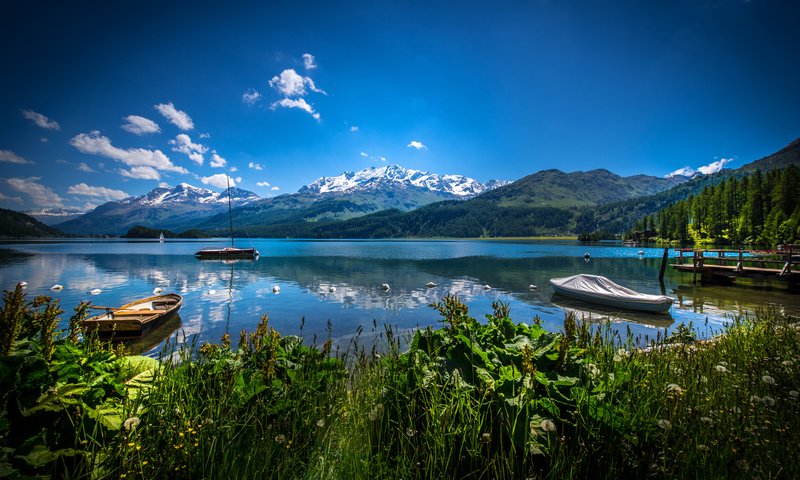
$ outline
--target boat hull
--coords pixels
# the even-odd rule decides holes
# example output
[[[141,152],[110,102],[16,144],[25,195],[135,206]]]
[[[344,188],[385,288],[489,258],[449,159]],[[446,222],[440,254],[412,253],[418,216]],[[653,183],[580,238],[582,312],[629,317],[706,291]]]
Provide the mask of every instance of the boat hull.
[[[116,338],[128,338],[140,336],[146,331],[176,314],[182,304],[182,296],[173,293],[149,297],[125,304],[118,308],[108,308],[105,313],[90,318],[83,321],[83,328],[86,333],[95,333],[99,336],[105,337],[112,336]]]
[[[672,305],[673,301],[670,297],[662,296],[641,294],[615,284],[609,280],[603,277],[585,276],[589,277],[600,278],[611,285],[612,289],[605,292],[601,288],[596,291],[588,291],[577,288],[572,288],[568,280],[574,278],[560,279],[551,279],[550,283],[555,293],[571,298],[585,302],[598,304],[622,309],[654,313],[663,313],[669,311]],[[613,287],[619,287],[614,291]]]
[[[257,257],[260,253],[254,248],[248,248],[244,249],[238,248],[232,248],[213,249],[204,249],[195,253],[195,256],[200,259],[251,259]]]

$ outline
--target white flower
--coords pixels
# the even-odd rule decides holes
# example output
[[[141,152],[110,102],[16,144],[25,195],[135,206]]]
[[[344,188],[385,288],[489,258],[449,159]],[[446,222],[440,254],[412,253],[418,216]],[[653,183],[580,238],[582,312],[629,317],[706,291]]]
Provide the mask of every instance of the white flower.
[[[671,428],[671,424],[670,420],[662,419],[657,422],[658,427],[663,428],[661,429],[667,430]]]
[[[754,403],[758,403],[761,402],[762,399],[758,396],[754,395],[750,397],[750,401]]]
[[[789,396],[793,398],[793,399],[797,399],[800,395],[800,392],[799,392],[795,390],[791,390],[793,391],[789,391]]]
[[[700,418],[701,421],[705,423],[709,424],[713,423],[713,421],[710,417],[704,416]]]
[[[140,424],[140,420],[139,418],[134,416],[127,419],[123,422],[123,429],[129,431],[133,430]]]
[[[681,387],[679,385],[675,384],[668,384],[666,388],[667,393],[670,394],[676,394],[680,395],[683,391]]]
[[[762,399],[762,402],[766,405],[770,407],[774,406],[776,402],[775,401],[772,397],[766,396],[765,395]]]
[[[784,360],[782,363],[783,366],[791,367],[793,364],[794,363],[790,360]]]
[[[768,385],[775,385],[775,383],[776,383],[774,378],[768,375],[764,375],[761,379],[763,383],[767,384]]]
[[[720,364],[715,367],[716,372],[723,374],[722,373],[727,373],[727,369],[724,365]]]
[[[600,370],[595,364],[591,363],[585,366],[588,375],[593,378],[597,378],[600,374]]]
[[[286,440],[286,437],[282,434],[277,434],[274,439],[276,443],[280,444],[284,444]]]
[[[623,357],[618,354],[616,354],[613,356],[613,360],[614,362],[618,362],[622,361],[622,359]]]
[[[323,419],[319,419],[316,423],[317,427],[321,428],[325,426],[325,420]]]
[[[554,422],[550,419],[546,419],[542,421],[541,425],[541,429],[546,432],[552,432],[556,430],[556,426]]]

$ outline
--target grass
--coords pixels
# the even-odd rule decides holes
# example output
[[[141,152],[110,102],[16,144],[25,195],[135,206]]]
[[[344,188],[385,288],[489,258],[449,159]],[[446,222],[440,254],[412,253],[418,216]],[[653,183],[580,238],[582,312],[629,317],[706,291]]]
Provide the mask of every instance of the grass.
[[[241,333],[236,346],[227,335],[217,344],[172,343],[162,352],[161,361],[128,356],[94,339],[50,331],[60,312],[56,303],[42,298],[26,304],[21,291],[6,293],[6,307],[0,311],[4,345],[11,345],[0,364],[0,383],[5,407],[0,415],[0,477],[44,476],[80,478],[778,478],[800,477],[796,438],[800,428],[800,322],[772,310],[734,321],[710,341],[695,341],[692,326],[681,327],[673,337],[656,339],[646,348],[637,348],[635,339],[606,325],[589,325],[567,314],[562,334],[546,332],[535,320],[530,324],[512,322],[507,304],[497,303],[485,322],[477,322],[455,296],[431,306],[442,314],[442,327],[417,331],[412,338],[398,339],[390,327],[378,333],[385,345],[379,350],[358,347],[358,335],[347,351],[331,351],[331,341],[309,346],[296,337],[281,337],[263,316],[255,331]],[[77,309],[70,325],[77,325],[86,307]]]

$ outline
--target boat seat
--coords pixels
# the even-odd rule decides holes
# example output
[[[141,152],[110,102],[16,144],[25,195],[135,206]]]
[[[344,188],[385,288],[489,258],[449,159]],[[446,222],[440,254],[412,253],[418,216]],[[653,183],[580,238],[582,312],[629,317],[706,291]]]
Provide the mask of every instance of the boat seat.
[[[152,315],[160,313],[164,313],[162,311],[142,309],[140,310],[119,310],[112,312],[115,316],[126,315]]]

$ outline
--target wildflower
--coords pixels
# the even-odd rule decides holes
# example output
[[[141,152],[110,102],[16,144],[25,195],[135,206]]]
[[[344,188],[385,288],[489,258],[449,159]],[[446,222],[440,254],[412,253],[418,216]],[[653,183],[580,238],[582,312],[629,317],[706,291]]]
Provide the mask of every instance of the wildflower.
[[[550,419],[546,419],[542,421],[541,425],[541,429],[546,432],[552,432],[556,430],[556,426],[554,422]]]
[[[750,401],[753,403],[757,403],[761,402],[762,399],[758,396],[756,395],[754,395],[750,397]]]
[[[491,442],[491,433],[486,432],[482,434],[481,439],[482,442],[487,444]]]
[[[724,361],[719,362],[719,364],[723,366],[728,366],[728,362]]]
[[[697,445],[697,450],[702,451],[708,451],[709,449],[709,447],[703,444],[699,444],[701,445]]]
[[[325,426],[325,420],[323,419],[319,419],[316,423],[317,427],[321,428]]]
[[[657,422],[658,427],[663,428],[661,429],[667,430],[671,428],[671,424],[670,420],[662,419]]]
[[[774,406],[776,402],[775,401],[772,397],[766,396],[765,395],[762,399],[762,401],[765,405],[770,407]]]
[[[140,424],[140,420],[139,418],[134,416],[127,419],[123,422],[123,429],[128,431],[132,431],[133,430]]]
[[[716,372],[721,373],[719,374],[725,373],[727,372],[727,368],[724,365],[720,364],[715,367]]]
[[[776,383],[774,378],[768,375],[765,375],[761,377],[762,381],[762,382],[768,385],[775,385],[775,383]]]
[[[622,361],[622,356],[617,353],[613,356],[613,360],[614,362],[618,362]]]
[[[405,432],[407,436],[412,437],[414,436],[416,432],[417,431],[410,427],[408,427]]]
[[[373,408],[373,409],[369,412],[368,417],[371,421],[374,421],[381,417],[383,413],[384,407],[382,403],[377,403]]]
[[[713,423],[713,421],[710,417],[704,416],[700,418],[701,421],[705,423],[709,424]]]
[[[666,388],[667,393],[670,394],[674,394],[679,395],[683,393],[682,389],[679,385],[675,384],[668,384]]]
[[[589,363],[585,368],[589,376],[593,378],[597,378],[598,377],[600,373],[600,369],[594,364],[593,363]]]
[[[793,362],[790,360],[784,360],[782,363],[783,366],[789,367],[793,366]]]
[[[276,443],[280,444],[284,444],[286,441],[286,437],[282,434],[277,434],[274,439]]]
[[[795,390],[791,390],[790,392],[789,390],[789,396],[793,398],[794,399],[798,399],[796,398],[800,397],[800,392],[799,392]]]

